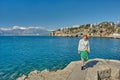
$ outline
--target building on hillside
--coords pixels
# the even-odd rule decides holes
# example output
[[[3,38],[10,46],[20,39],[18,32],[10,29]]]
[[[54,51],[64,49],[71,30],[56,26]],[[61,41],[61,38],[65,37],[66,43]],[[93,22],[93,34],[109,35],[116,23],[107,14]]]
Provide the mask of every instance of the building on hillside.
[[[113,35],[111,35],[115,38],[120,38],[120,34],[118,33],[113,33]]]

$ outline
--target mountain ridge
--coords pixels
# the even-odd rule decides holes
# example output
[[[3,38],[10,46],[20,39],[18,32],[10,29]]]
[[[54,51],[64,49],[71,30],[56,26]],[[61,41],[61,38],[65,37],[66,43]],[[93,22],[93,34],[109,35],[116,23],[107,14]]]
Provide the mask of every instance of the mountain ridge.
[[[14,27],[2,28],[4,27],[0,28],[0,36],[14,36],[12,35],[16,36],[20,35],[19,36],[23,35],[22,36],[28,35],[26,36],[32,36],[30,35],[35,36],[45,36],[49,35],[50,31],[41,27],[26,27],[16,26],[12,26]]]

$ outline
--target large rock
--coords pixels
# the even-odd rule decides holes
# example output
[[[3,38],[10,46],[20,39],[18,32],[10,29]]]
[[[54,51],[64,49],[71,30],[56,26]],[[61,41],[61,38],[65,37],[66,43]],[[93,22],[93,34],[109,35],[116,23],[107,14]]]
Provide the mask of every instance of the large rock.
[[[71,62],[67,67],[62,70],[52,71],[51,72],[47,70],[41,71],[41,72],[36,70],[31,72],[29,72],[31,73],[27,75],[29,76],[25,76],[25,75],[17,79],[18,80],[120,80],[120,61],[115,60],[111,60],[97,59],[91,59],[93,60],[89,60],[86,64],[87,68],[84,70],[80,70],[81,62],[82,61],[79,61]]]
[[[18,80],[24,80],[28,77],[24,75],[23,76],[17,79]]]

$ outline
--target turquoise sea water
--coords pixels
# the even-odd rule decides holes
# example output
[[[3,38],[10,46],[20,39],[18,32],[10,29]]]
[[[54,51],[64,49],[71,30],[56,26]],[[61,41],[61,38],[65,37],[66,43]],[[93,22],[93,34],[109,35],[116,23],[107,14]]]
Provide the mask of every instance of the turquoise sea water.
[[[39,36],[1,36],[0,39],[0,80],[14,80],[18,77],[24,74],[28,74],[29,72],[37,69],[38,70],[42,70],[46,69],[53,70],[62,69],[68,64],[72,61],[75,61],[80,59],[80,57],[77,52],[78,43],[80,38],[75,38],[57,37]],[[120,60],[120,39],[96,38],[90,38],[91,52],[89,56],[89,58],[98,58],[113,59]]]

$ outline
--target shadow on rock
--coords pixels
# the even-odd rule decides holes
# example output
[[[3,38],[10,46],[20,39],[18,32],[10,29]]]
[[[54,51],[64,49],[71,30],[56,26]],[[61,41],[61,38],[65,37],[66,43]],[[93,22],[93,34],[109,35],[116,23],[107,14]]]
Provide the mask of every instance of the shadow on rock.
[[[95,60],[93,61],[89,61],[91,62],[86,63],[86,68],[88,68],[92,67],[98,63],[100,61]]]

